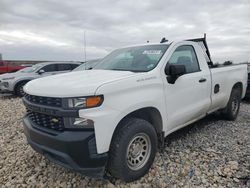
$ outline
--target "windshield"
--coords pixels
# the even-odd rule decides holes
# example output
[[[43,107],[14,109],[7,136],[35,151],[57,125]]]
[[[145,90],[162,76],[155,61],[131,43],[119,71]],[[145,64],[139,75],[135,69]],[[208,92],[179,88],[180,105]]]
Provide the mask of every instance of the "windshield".
[[[78,71],[87,70],[91,69],[100,62],[100,59],[96,60],[90,60],[85,63],[82,64],[73,70],[74,71]]]
[[[112,52],[103,59],[99,64],[94,67],[94,69],[116,70],[127,71],[140,72],[144,72],[149,71],[156,67],[161,58],[169,46],[170,45],[149,45],[145,46],[141,46],[124,48],[116,50]]]
[[[25,68],[18,71],[19,72],[25,73],[29,73],[34,72],[41,68],[43,65],[44,64],[38,64],[34,65],[30,67]]]

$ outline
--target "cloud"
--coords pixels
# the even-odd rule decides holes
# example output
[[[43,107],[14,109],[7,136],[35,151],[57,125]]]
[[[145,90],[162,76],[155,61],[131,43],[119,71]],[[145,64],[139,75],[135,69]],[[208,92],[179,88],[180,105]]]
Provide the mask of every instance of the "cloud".
[[[18,59],[73,60],[83,60],[83,33],[86,32],[87,52],[87,58],[98,58],[104,56],[109,52],[118,47],[143,43],[148,40],[151,42],[159,42],[163,36],[171,40],[200,37],[207,32],[208,40],[208,44],[214,61],[222,61],[230,59],[236,62],[250,60],[250,24],[249,20],[250,16],[250,2],[247,0],[238,0],[240,1],[226,0],[217,1],[173,0],[168,1],[158,0],[140,0],[136,1],[128,0],[124,1],[108,0],[91,1],[87,0],[83,1],[79,0],[66,1],[54,0],[45,0],[41,1],[29,0],[22,1],[14,0],[2,0],[0,3],[0,51],[5,59]]]

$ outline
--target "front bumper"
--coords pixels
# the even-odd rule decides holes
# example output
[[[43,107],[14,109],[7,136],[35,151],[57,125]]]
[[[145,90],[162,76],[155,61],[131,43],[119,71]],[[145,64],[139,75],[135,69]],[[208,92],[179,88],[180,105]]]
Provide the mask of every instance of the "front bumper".
[[[14,91],[10,91],[9,86],[9,82],[7,86],[6,83],[8,82],[4,82],[0,80],[0,93],[11,93]]]
[[[108,156],[108,153],[101,154],[97,154],[96,148],[95,137],[94,131],[68,131],[60,132],[56,134],[49,134],[35,128],[32,123],[27,116],[23,118],[24,131],[28,142],[33,149],[38,152],[44,155],[49,159],[54,162],[64,167],[78,171],[88,176],[92,177],[99,178],[103,177]]]
[[[13,92],[8,90],[1,90],[0,88],[0,94],[13,94]]]

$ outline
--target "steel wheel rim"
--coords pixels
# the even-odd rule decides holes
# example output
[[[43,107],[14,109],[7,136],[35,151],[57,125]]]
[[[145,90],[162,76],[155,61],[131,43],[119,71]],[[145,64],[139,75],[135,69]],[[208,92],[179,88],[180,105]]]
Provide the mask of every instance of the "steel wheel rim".
[[[127,148],[126,157],[128,167],[132,170],[136,170],[140,169],[145,166],[150,156],[151,152],[151,141],[148,135],[147,135],[143,133],[139,133],[134,136],[129,143]]]
[[[232,102],[232,111],[234,115],[237,113],[239,107],[239,103],[237,99],[238,98],[234,98]]]

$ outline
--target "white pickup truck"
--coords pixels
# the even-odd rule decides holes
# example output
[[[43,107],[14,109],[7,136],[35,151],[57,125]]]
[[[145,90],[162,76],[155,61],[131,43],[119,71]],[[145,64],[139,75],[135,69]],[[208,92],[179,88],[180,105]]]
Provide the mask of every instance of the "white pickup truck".
[[[241,99],[246,94],[247,78],[247,65],[213,66],[205,38],[173,42],[140,45],[118,49],[109,54],[92,70],[74,72],[37,79],[26,84],[24,88],[25,94],[23,101],[27,109],[27,113],[23,120],[24,124],[24,131],[28,141],[32,148],[46,156],[53,161],[63,166],[76,170],[93,177],[102,177],[106,172],[127,182],[135,180],[147,173],[154,160],[158,147],[162,145],[166,136],[175,131],[202,118],[211,113],[219,110],[225,119],[235,120],[239,111]]]

